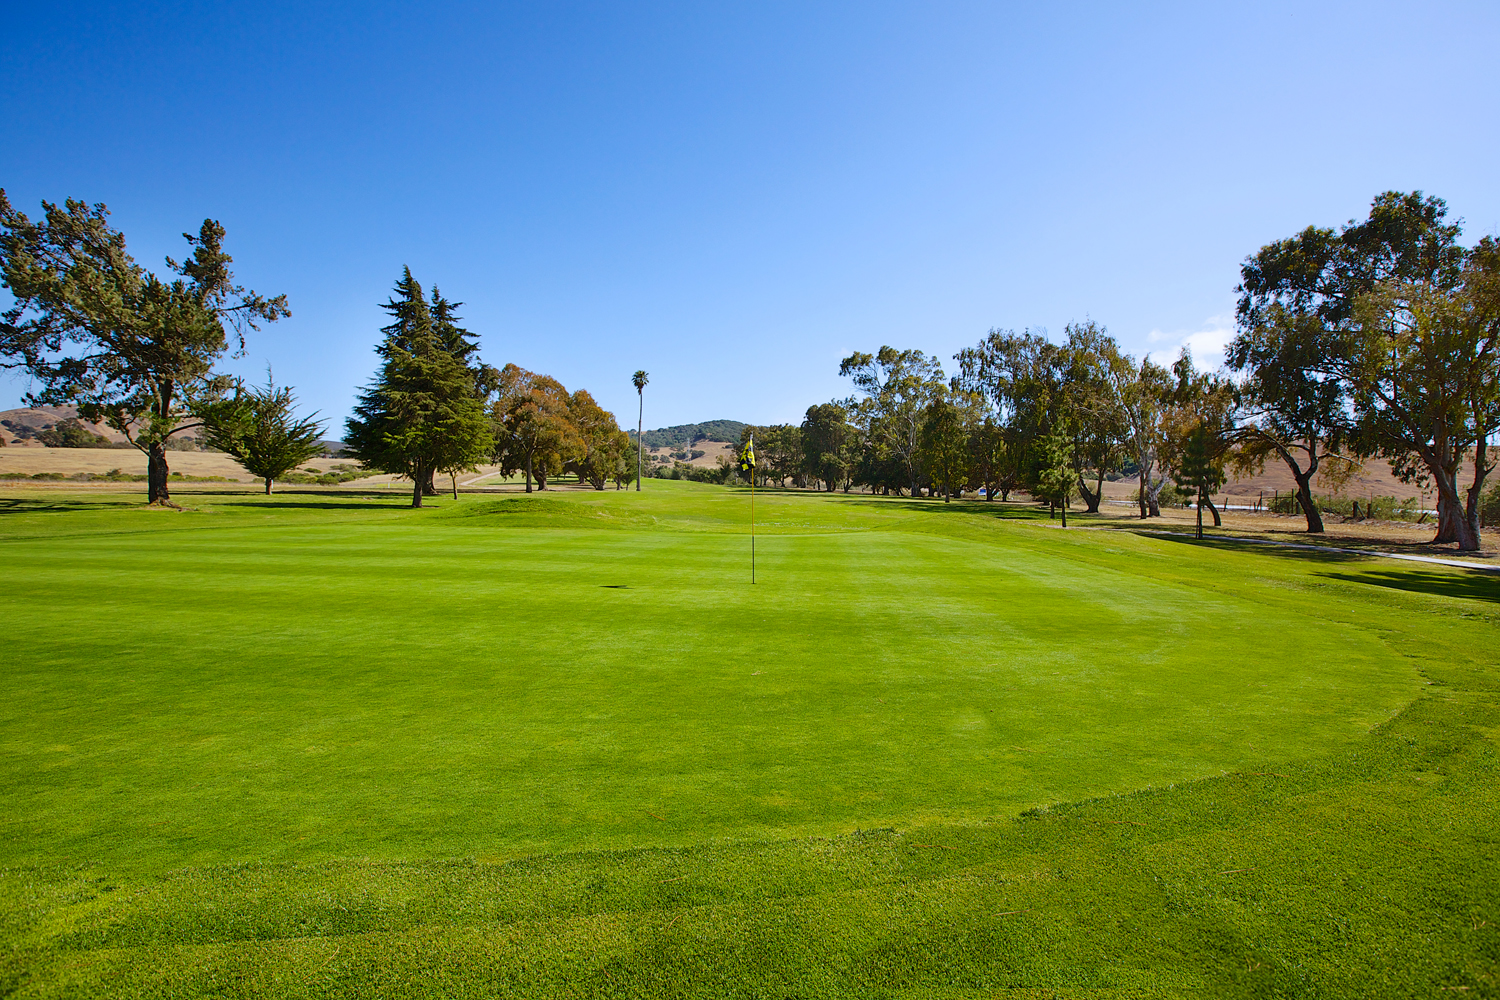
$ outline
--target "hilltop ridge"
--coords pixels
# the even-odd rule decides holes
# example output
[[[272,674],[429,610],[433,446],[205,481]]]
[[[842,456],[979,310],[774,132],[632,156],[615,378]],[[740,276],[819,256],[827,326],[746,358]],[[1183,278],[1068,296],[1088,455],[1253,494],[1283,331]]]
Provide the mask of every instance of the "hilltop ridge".
[[[647,447],[652,449],[671,448],[681,448],[701,440],[715,441],[735,444],[739,442],[741,433],[747,424],[741,421],[722,419],[699,423],[676,425],[664,428],[646,430],[642,436]],[[628,430],[633,442],[636,436],[634,430]]]

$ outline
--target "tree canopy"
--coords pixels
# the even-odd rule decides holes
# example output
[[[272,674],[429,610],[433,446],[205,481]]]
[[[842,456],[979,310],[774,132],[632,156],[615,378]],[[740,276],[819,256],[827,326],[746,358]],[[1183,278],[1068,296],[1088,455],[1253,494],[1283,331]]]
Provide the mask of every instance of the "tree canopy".
[[[197,414],[203,425],[205,443],[230,455],[248,472],[264,481],[265,492],[270,495],[275,481],[322,451],[321,436],[323,429],[315,414],[300,419],[294,413],[295,397],[290,387],[277,387],[268,368],[266,386],[252,390],[238,383],[232,396],[204,404]]]
[[[188,418],[194,408],[227,392],[233,380],[213,370],[234,339],[243,352],[246,331],[290,315],[285,296],[265,297],[235,284],[223,243],[225,231],[217,221],[205,219],[197,234],[183,234],[193,253],[180,263],[168,257],[167,268],[175,277],[164,279],[138,265],[128,252],[123,234],[109,226],[107,207],[68,199],[62,207],[43,201],[43,218],[35,222],[13,207],[0,189],[0,272],[15,301],[0,317],[0,358],[5,367],[22,369],[41,384],[41,390],[27,395],[30,405],[76,403],[82,419],[107,423],[147,455],[149,501],[169,504],[167,440],[175,434],[198,426]]]
[[[384,305],[394,321],[382,329],[384,340],[375,348],[382,362],[373,382],[362,391],[346,431],[346,450],[365,466],[412,479],[414,508],[419,506],[435,472],[470,468],[491,451],[492,433],[474,373],[440,336],[421,288],[408,267],[395,287],[396,295]]]

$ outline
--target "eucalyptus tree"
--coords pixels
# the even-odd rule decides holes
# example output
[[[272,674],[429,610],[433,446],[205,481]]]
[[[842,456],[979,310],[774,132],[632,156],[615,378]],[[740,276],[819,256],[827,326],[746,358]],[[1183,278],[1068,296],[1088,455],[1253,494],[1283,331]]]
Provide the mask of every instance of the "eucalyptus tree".
[[[899,350],[883,345],[875,354],[855,352],[841,362],[840,375],[850,377],[861,396],[852,397],[846,407],[860,417],[872,439],[876,439],[901,464],[912,495],[916,495],[921,471],[920,440],[926,406],[945,386],[941,363],[918,350]]]
[[[803,452],[803,469],[808,479],[815,483],[823,483],[827,492],[833,492],[850,473],[848,442],[851,430],[846,409],[838,403],[830,402],[809,407],[800,428],[800,441]]]
[[[1462,551],[1479,550],[1484,482],[1496,465],[1489,442],[1500,429],[1500,244],[1488,236],[1469,253],[1458,282],[1450,288],[1431,280],[1381,282],[1359,299],[1341,360],[1354,386],[1354,409],[1366,444],[1380,449],[1401,478],[1429,477],[1438,489],[1441,540],[1453,540]],[[1464,488],[1457,478],[1466,456],[1471,463],[1472,479]]]
[[[1001,425],[992,412],[970,425],[968,439],[968,451],[972,478],[977,485],[984,487],[986,500],[993,500],[997,492],[1003,500],[1008,500],[1010,493],[1019,487],[1021,481],[1019,449],[1013,444],[1009,430]]]
[[[1117,353],[1108,358],[1105,380],[1128,434],[1126,445],[1137,465],[1139,482],[1138,501],[1140,518],[1160,517],[1159,499],[1168,477],[1161,464],[1162,453],[1167,444],[1168,408],[1172,384],[1168,370],[1144,356],[1138,364],[1129,354]]]
[[[1090,513],[1097,513],[1102,502],[1103,484],[1109,474],[1119,469],[1126,452],[1128,421],[1112,390],[1109,374],[1111,364],[1120,354],[1118,346],[1105,328],[1090,320],[1068,325],[1065,332],[1063,389],[1062,393],[1073,437],[1072,451],[1078,491]],[[1091,490],[1085,477],[1090,472],[1095,480]]]
[[[506,475],[524,471],[526,492],[532,492],[534,480],[538,489],[545,490],[548,478],[557,474],[585,448],[570,407],[570,396],[562,384],[552,377],[531,372],[508,363],[500,373],[499,388],[492,412],[495,431],[493,459]]]
[[[1295,236],[1264,247],[1243,265],[1238,314],[1240,334],[1230,353],[1231,362],[1249,374],[1255,400],[1268,415],[1257,424],[1283,444],[1321,430],[1322,454],[1347,441],[1361,454],[1384,456],[1401,479],[1435,484],[1439,498],[1438,541],[1456,542],[1465,550],[1478,545],[1477,501],[1490,462],[1487,445],[1495,430],[1493,388],[1496,383],[1492,239],[1468,251],[1459,244],[1460,225],[1446,221],[1447,203],[1419,192],[1386,192],[1376,197],[1364,222],[1351,221],[1339,231],[1311,226]],[[1466,498],[1459,495],[1457,469],[1472,456],[1477,482]],[[1319,451],[1302,446],[1309,478]]]
[[[30,405],[75,403],[83,420],[107,423],[147,456],[149,503],[169,504],[167,444],[172,436],[200,426],[189,417],[193,409],[226,393],[234,380],[213,370],[234,338],[242,355],[247,331],[290,315],[285,296],[265,297],[235,284],[223,246],[225,231],[217,221],[205,219],[196,235],[183,234],[193,252],[181,263],[168,258],[165,264],[176,277],[163,279],[142,267],[129,255],[123,234],[109,226],[107,207],[68,199],[62,207],[43,201],[43,218],[34,222],[13,207],[0,189],[0,275],[14,302],[0,317],[0,365],[26,371],[42,388],[26,397]]]
[[[567,397],[569,418],[577,433],[578,447],[567,466],[578,474],[580,483],[587,482],[597,490],[604,490],[606,484],[615,474],[623,454],[628,448],[628,435],[621,431],[613,414],[600,407],[586,390],[579,389]]]
[[[1175,383],[1168,395],[1164,421],[1165,433],[1160,456],[1162,466],[1180,486],[1193,488],[1201,523],[1201,509],[1207,505],[1216,527],[1223,523],[1210,495],[1224,484],[1223,470],[1243,436],[1236,425],[1238,414],[1238,394],[1234,384],[1217,372],[1203,372],[1195,369],[1190,350],[1184,346],[1171,370]]]
[[[970,471],[970,460],[968,450],[968,434],[963,411],[948,392],[938,392],[925,407],[921,435],[921,443],[926,470],[934,487],[941,491],[945,502],[949,502],[954,492],[963,488]]]

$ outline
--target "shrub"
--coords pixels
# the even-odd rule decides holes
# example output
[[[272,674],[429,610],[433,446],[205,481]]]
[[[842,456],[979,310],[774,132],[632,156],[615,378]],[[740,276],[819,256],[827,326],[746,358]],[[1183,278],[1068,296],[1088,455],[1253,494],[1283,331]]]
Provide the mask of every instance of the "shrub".
[[[1500,480],[1496,480],[1488,490],[1481,495],[1480,512],[1481,525],[1485,527],[1500,527]]]

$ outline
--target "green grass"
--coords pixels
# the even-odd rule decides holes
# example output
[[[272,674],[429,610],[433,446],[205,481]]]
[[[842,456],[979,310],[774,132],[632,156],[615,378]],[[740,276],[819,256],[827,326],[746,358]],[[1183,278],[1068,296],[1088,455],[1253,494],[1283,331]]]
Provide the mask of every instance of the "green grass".
[[[1023,507],[759,493],[758,584],[750,586],[743,492],[655,481],[644,492],[465,498],[415,512],[380,494],[190,494],[188,513],[142,509],[137,497],[21,492],[0,500],[8,668],[0,674],[0,995],[694,996],[1409,995],[1464,985],[1468,997],[1500,992],[1496,737],[1500,730],[1500,580],[1304,551],[1252,551],[1114,531],[1058,530]]]

